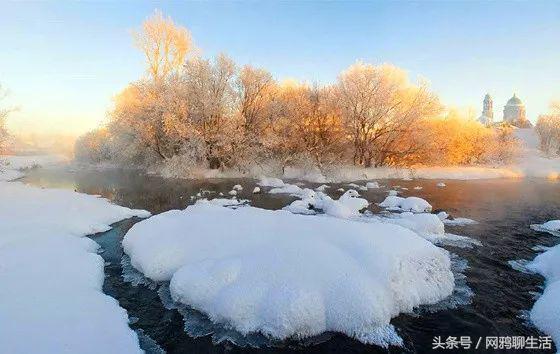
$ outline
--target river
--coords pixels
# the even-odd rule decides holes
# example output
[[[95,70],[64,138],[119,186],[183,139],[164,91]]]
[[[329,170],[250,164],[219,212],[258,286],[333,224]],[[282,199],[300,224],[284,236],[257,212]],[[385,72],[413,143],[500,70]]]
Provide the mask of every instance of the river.
[[[532,260],[538,252],[533,249],[537,245],[553,246],[560,240],[556,237],[531,230],[528,225],[560,218],[560,182],[541,179],[496,179],[467,181],[447,180],[445,188],[438,188],[435,180],[379,180],[381,185],[406,187],[400,191],[403,196],[414,195],[428,200],[435,209],[441,209],[456,217],[466,217],[476,220],[478,224],[463,226],[446,226],[446,232],[467,236],[479,240],[483,245],[470,248],[444,246],[468,267],[462,272],[466,278],[466,285],[472,294],[465,303],[451,306],[421,308],[413,314],[402,314],[392,321],[405,343],[405,347],[385,349],[366,345],[342,335],[330,334],[315,339],[312,343],[295,341],[272,347],[255,348],[238,346],[226,341],[214,344],[210,335],[194,338],[186,333],[183,316],[177,310],[165,308],[156,288],[144,284],[136,285],[124,280],[123,273],[121,240],[125,233],[137,220],[129,219],[116,224],[112,230],[92,237],[104,250],[102,255],[106,262],[104,291],[118,300],[121,306],[127,310],[132,321],[131,327],[141,333],[142,347],[151,353],[158,347],[169,353],[236,353],[255,352],[278,353],[298,352],[315,353],[372,353],[431,352],[433,337],[470,336],[474,343],[479,337],[498,336],[543,336],[528,322],[527,315],[538,294],[542,293],[544,279],[540,276],[515,270],[508,262],[521,259]],[[253,206],[277,210],[296,198],[285,195],[251,194],[256,181],[251,179],[220,179],[202,180],[168,179],[131,170],[110,170],[90,171],[55,169],[34,169],[21,181],[36,186],[72,189],[83,193],[100,195],[122,206],[145,209],[153,213],[159,213],[173,209],[183,209],[192,202],[190,197],[204,189],[227,194],[234,184],[241,184],[244,188],[239,197],[251,200]],[[362,192],[362,196],[374,203],[380,203],[387,194],[387,188]],[[344,184],[330,184],[327,194],[337,197],[341,194],[335,190],[340,187],[349,188]],[[530,353],[554,353],[554,350],[531,350]],[[305,183],[306,187],[316,188],[319,184]],[[373,204],[372,211],[377,212],[378,208]],[[415,191],[415,186],[424,187]]]

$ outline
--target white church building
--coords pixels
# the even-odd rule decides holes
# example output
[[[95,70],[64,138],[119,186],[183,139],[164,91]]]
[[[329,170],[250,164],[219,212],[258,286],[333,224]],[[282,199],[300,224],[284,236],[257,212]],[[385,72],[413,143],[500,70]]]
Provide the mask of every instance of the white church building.
[[[525,106],[521,100],[514,94],[507,102],[503,110],[503,122],[521,128],[531,127],[533,125],[527,120]],[[494,125],[493,108],[493,102],[492,97],[488,94],[486,94],[483,101],[483,107],[482,114],[479,118],[479,121],[487,126],[491,126]]]

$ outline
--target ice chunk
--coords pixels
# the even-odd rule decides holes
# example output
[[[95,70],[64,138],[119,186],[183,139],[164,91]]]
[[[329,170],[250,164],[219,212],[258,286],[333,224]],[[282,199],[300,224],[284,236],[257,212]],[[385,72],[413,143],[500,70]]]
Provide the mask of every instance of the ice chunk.
[[[558,236],[560,237],[560,220],[553,220],[540,224],[532,224],[531,227],[534,230],[542,232],[547,232],[553,235]]]
[[[324,184],[314,189],[317,191],[322,192],[326,191],[324,190],[331,187],[329,186]]]
[[[227,324],[244,334],[256,332],[279,339],[314,336],[327,331],[341,332],[367,343],[372,342],[386,346],[394,331],[387,331],[391,318],[422,304],[434,304],[453,292],[454,282],[448,253],[426,241],[415,233],[399,226],[379,222],[367,223],[335,218],[302,216],[283,211],[273,211],[250,207],[233,210],[205,203],[197,203],[182,211],[168,211],[134,225],[123,239],[124,250],[131,257],[132,265],[153,280],[170,280],[171,295],[174,300],[206,313],[213,321]]]
[[[253,190],[253,192],[251,193],[256,194],[261,193],[261,191],[260,187],[256,186]]]
[[[237,190],[234,189],[228,192],[228,194],[232,196],[236,196],[237,194]]]
[[[232,189],[238,191],[242,191],[243,189],[243,187],[239,184],[237,184],[233,186]]]
[[[366,184],[366,188],[371,189],[376,189],[380,188],[380,187],[379,183],[375,181],[376,182],[367,182]]]
[[[392,196],[390,195],[381,203],[378,205],[389,210],[397,210],[417,212],[429,212],[432,210],[432,206],[425,200],[421,198],[417,197],[409,197],[405,198],[396,196]]]
[[[442,187],[446,187],[446,184],[442,182],[438,182],[436,186],[441,188]]]

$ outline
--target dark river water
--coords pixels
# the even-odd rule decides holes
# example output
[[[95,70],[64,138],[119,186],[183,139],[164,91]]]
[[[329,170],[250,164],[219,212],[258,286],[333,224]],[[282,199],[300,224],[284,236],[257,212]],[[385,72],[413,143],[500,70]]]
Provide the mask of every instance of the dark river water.
[[[476,220],[478,224],[458,227],[446,226],[446,232],[467,236],[481,241],[483,245],[470,248],[443,246],[462,260],[466,260],[468,267],[462,272],[466,277],[466,284],[473,294],[467,303],[438,310],[421,308],[413,314],[403,314],[392,320],[405,343],[404,347],[382,348],[364,344],[339,334],[328,335],[312,343],[290,342],[262,348],[241,347],[226,341],[214,344],[210,335],[194,338],[186,334],[183,316],[177,310],[165,308],[156,289],[143,284],[135,285],[124,280],[123,275],[121,240],[128,229],[138,220],[130,219],[117,223],[111,231],[91,237],[102,246],[106,267],[105,292],[119,301],[120,305],[128,311],[132,323],[131,327],[141,334],[142,347],[150,353],[159,347],[169,353],[251,353],[255,352],[276,353],[421,353],[432,352],[432,344],[434,336],[449,337],[470,336],[473,343],[488,336],[543,336],[527,319],[527,314],[535,300],[536,294],[542,293],[544,280],[540,276],[516,271],[507,262],[513,260],[532,260],[538,252],[532,249],[538,245],[552,246],[560,241],[557,237],[531,230],[528,225],[560,218],[560,182],[535,179],[511,180],[444,181],[448,187],[438,188],[435,180],[379,180],[380,184],[387,186],[399,185],[410,189],[401,191],[402,196],[414,195],[427,199],[435,209],[441,209],[456,217],[466,217]],[[90,194],[99,194],[122,206],[145,209],[157,214],[172,209],[183,209],[192,202],[190,197],[203,189],[226,193],[239,182],[244,188],[239,197],[251,200],[253,206],[271,209],[279,209],[295,199],[287,195],[251,194],[256,181],[251,179],[235,179],[192,180],[170,179],[147,175],[134,171],[107,170],[101,171],[39,170],[29,171],[23,182],[38,186],[64,188]],[[381,202],[387,194],[387,188],[359,193],[373,203]],[[331,184],[331,196],[338,197],[341,193],[335,190],[340,187],[349,188],[344,184]],[[510,352],[552,353],[556,350],[510,350]],[[454,349],[441,352],[474,352]],[[307,187],[315,188],[319,184],[305,183]],[[423,190],[414,190],[413,186],[422,186]],[[373,205],[372,212],[379,211]]]

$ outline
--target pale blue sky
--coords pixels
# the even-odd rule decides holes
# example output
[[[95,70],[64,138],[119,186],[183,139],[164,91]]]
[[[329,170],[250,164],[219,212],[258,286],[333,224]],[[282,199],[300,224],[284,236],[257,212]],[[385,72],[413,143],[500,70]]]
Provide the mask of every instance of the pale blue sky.
[[[10,126],[15,132],[29,129],[81,133],[103,121],[112,97],[128,83],[143,74],[143,58],[132,45],[130,32],[157,8],[191,31],[204,57],[224,51],[240,64],[248,63],[267,68],[279,79],[288,77],[321,82],[334,81],[340,71],[358,59],[375,63],[391,62],[407,70],[414,77],[426,77],[446,104],[480,109],[482,99],[487,90],[494,97],[495,115],[500,118],[503,106],[514,91],[526,103],[528,116],[532,120],[546,109],[550,99],[560,97],[560,1],[426,2],[255,2],[139,2],[135,1],[103,2],[0,2],[0,82],[11,91],[10,102],[19,106],[21,110],[12,116]]]

